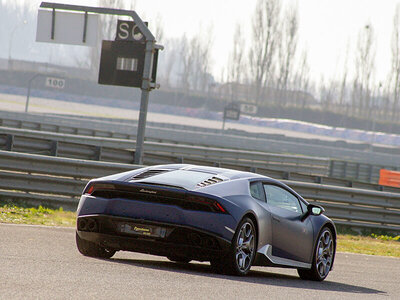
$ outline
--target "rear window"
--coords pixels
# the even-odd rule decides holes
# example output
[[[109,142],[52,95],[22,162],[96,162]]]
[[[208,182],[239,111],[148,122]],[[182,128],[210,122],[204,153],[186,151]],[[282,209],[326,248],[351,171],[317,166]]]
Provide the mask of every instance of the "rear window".
[[[136,182],[151,183],[167,185],[178,186],[182,187],[186,189],[194,189],[197,184],[208,179],[215,175],[210,173],[198,172],[190,170],[177,170],[163,173],[146,178],[142,180],[139,180]]]

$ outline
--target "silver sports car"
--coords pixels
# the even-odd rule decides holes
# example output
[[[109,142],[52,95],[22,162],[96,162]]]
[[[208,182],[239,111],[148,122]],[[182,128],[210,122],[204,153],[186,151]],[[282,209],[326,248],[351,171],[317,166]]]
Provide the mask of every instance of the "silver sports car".
[[[285,184],[271,178],[252,173],[212,167],[179,164],[153,166],[92,180],[86,186],[81,197],[78,208],[76,239],[78,249],[83,255],[95,257],[110,258],[116,251],[123,250],[165,256],[176,262],[187,263],[192,260],[203,261],[210,261],[212,267],[219,272],[241,275],[247,274],[252,266],[270,266],[296,268],[301,278],[321,281],[325,279],[333,266],[336,247],[336,231],[334,223],[323,214],[324,208],[307,202],[297,193]]]

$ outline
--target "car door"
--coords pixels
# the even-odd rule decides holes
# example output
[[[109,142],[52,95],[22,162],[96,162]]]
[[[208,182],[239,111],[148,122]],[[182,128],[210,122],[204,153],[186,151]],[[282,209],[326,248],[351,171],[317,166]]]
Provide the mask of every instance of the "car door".
[[[308,217],[302,221],[303,212],[305,205],[302,206],[297,196],[283,187],[274,184],[264,183],[263,185],[266,197],[266,202],[272,218],[272,255],[278,257],[303,262],[310,263],[313,250],[313,230],[311,222]]]

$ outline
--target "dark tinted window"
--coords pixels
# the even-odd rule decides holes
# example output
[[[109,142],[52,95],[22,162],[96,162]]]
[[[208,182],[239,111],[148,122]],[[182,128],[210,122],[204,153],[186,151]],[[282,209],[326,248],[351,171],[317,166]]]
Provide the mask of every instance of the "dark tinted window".
[[[148,177],[137,182],[158,184],[165,185],[179,186],[188,189],[194,189],[198,183],[202,182],[215,175],[209,173],[199,172],[188,170],[175,170],[167,172],[161,173]]]
[[[263,201],[264,201],[264,197],[262,189],[262,186],[260,182],[253,182],[251,183],[250,184],[250,192],[252,197],[258,200]]]
[[[278,207],[299,213],[303,213],[302,212],[298,198],[289,192],[282,188],[277,186],[273,185],[264,184],[264,189],[267,201],[268,204],[274,206]]]

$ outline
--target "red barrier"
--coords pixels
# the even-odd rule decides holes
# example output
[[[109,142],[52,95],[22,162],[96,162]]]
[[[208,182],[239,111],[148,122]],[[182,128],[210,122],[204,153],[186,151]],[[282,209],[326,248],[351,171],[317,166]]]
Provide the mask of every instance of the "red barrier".
[[[394,171],[383,169],[380,170],[380,175],[379,184],[382,185],[396,187],[400,187],[400,172],[398,171]]]

